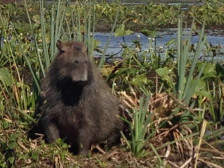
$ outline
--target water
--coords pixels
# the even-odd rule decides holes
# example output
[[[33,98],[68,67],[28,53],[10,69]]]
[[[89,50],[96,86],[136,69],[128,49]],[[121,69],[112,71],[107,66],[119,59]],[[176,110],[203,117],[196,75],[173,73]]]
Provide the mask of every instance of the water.
[[[149,42],[150,40],[154,40],[153,44],[156,45],[157,52],[160,52],[162,56],[163,54],[167,48],[167,44],[170,40],[174,40],[177,39],[177,31],[177,28],[167,29],[157,33],[157,37],[153,39],[148,37],[141,33],[134,33],[131,35],[124,36],[122,37],[118,37],[112,36],[109,46],[106,52],[106,56],[111,57],[109,56],[113,55],[118,58],[122,55],[123,48],[121,46],[125,44],[127,47],[135,49],[135,45],[134,42],[139,42],[141,46],[141,50],[144,51],[149,50]],[[218,60],[224,61],[224,30],[210,30],[206,32],[206,35],[208,43],[212,44],[213,47],[216,48],[216,54],[215,61],[220,61]],[[104,49],[108,39],[110,35],[110,33],[95,32],[93,37],[101,43],[99,47],[102,51]],[[196,44],[199,38],[199,36],[197,35],[193,35],[191,39],[191,44]],[[4,45],[4,37],[0,36],[0,47],[1,49]],[[190,29],[185,29],[184,33],[187,37],[190,31]],[[95,52],[95,56],[99,56],[99,58],[102,54],[103,53]]]
[[[137,41],[141,44],[141,48],[143,51],[149,49],[149,40],[153,40],[141,33],[134,33],[134,34],[121,37],[118,37],[112,36],[109,46],[106,53],[107,56],[113,55],[117,53],[116,57],[120,57],[122,53],[122,44],[125,44],[124,43],[129,47],[134,49],[135,47],[134,42]],[[218,33],[215,31],[210,31],[206,33],[209,35],[206,35],[208,43],[211,43],[213,47],[214,47],[218,48],[217,53],[219,58],[224,59],[224,37],[222,33]],[[162,32],[158,32],[157,36],[155,39],[156,45],[158,49],[166,49],[167,45],[166,45],[169,41],[173,39],[177,39],[177,29],[170,29]],[[102,49],[103,50],[105,46],[110,35],[110,33],[106,33],[96,32],[94,35],[95,39],[99,41],[100,43],[100,49]],[[199,38],[199,36],[197,35],[193,35],[191,39],[191,44],[196,44]],[[186,38],[189,33],[189,29],[187,29],[183,32],[186,36]],[[95,54],[96,56],[100,56],[101,54],[96,52]]]

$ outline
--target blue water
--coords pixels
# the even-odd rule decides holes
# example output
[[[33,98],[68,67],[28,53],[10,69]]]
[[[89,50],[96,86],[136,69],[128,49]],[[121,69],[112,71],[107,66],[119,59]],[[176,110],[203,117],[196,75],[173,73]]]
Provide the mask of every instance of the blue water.
[[[122,50],[122,44],[124,44],[129,47],[135,48],[134,41],[138,41],[140,42],[142,51],[150,49],[149,48],[149,43],[152,39],[148,37],[141,33],[136,33],[127,36],[119,37],[112,36],[111,39],[109,46],[107,50],[106,55],[112,55],[118,53],[120,53],[116,56],[121,56],[122,52],[118,52]],[[155,37],[153,43],[154,45],[156,41],[156,46],[158,49],[161,48],[165,49],[167,46],[166,44],[171,40],[173,40],[177,39],[177,32],[175,29],[171,31],[161,32],[158,33],[156,39]],[[224,52],[224,36],[215,34],[213,33],[208,33],[211,35],[206,35],[207,39],[207,42],[212,44],[214,46],[219,46],[220,50]],[[105,46],[110,35],[110,33],[106,33],[96,32],[94,35],[95,39],[99,41],[100,43],[100,49],[102,49],[103,50]],[[193,35],[191,39],[191,43],[194,44],[198,42],[199,36],[197,35]],[[188,38],[189,31],[187,30],[183,32]],[[102,54],[96,52],[95,54],[97,55],[101,55]],[[224,56],[220,55],[218,56],[224,58]]]
[[[150,49],[149,42],[150,41],[153,47],[157,49],[161,54],[163,54],[169,46],[167,46],[167,43],[172,40],[174,40],[173,46],[174,44],[175,46],[175,41],[177,38],[177,29],[169,29],[159,32],[157,32],[157,34],[156,38],[152,38],[148,37],[141,33],[134,33],[131,35],[129,35],[121,37],[116,37],[112,35],[106,54],[109,57],[115,54],[114,58],[115,57],[120,57],[122,54],[122,45],[126,45],[127,47],[135,49],[135,44],[133,43],[137,41],[140,43],[141,47],[141,51],[148,50]],[[224,31],[216,30],[211,30],[206,34],[207,40],[207,42],[218,48],[216,58],[217,61],[222,60],[223,62],[224,58]],[[99,48],[104,51],[105,46],[110,35],[110,33],[95,32],[94,34],[94,38],[100,42],[100,44]],[[191,44],[196,44],[199,38],[199,36],[197,35],[193,35],[191,39]],[[0,36],[0,47],[3,47],[4,43],[4,37]],[[183,33],[184,33],[185,37],[188,37],[189,31],[189,29],[185,29]],[[95,56],[101,56],[102,54],[103,53],[95,52]]]

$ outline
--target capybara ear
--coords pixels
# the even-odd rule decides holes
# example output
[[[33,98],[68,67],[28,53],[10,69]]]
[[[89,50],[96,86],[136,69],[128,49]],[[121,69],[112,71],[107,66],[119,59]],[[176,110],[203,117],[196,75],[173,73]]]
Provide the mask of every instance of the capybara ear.
[[[58,40],[56,44],[57,47],[60,52],[62,50],[62,46],[63,42],[60,40]]]

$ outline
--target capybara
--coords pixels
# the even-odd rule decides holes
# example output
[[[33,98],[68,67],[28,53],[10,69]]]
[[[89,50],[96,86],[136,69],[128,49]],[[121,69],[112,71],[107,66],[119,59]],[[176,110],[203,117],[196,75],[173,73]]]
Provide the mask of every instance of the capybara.
[[[58,49],[58,53],[41,84],[41,100],[37,108],[38,109],[36,113],[39,114],[40,118],[38,122],[38,127],[40,127],[43,132],[46,141],[49,143],[53,142],[55,139],[60,138],[64,139],[71,147],[72,151],[76,154],[87,154],[92,144],[102,143],[106,141],[109,146],[113,145],[119,141],[120,135],[120,131],[124,129],[124,123],[120,116],[121,112],[119,105],[119,99],[112,95],[109,88],[98,70],[92,62],[87,53],[87,49],[83,42],[63,42],[58,40],[56,45]]]

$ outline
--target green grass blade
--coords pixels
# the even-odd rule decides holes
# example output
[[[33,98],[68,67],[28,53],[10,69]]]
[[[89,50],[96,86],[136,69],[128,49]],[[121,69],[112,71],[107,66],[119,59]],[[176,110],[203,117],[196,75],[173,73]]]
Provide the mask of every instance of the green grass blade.
[[[40,12],[41,24],[41,28],[42,42],[44,54],[45,62],[45,68],[48,68],[50,64],[50,61],[48,52],[46,40],[46,30],[45,26],[46,24],[44,16],[44,9],[43,2],[44,4],[43,0],[41,0],[40,3]]]
[[[52,61],[54,57],[54,55],[56,51],[56,46],[55,31],[55,23],[56,25],[54,14],[55,16],[55,6],[53,3],[51,10],[51,48],[50,46],[51,50],[51,54],[50,59]]]
[[[112,27],[112,29],[110,33],[110,35],[108,39],[104,49],[103,52],[100,62],[98,67],[101,68],[99,67],[103,67],[101,66],[105,63],[106,57],[105,59],[106,52],[109,46],[111,39],[112,36],[118,20],[119,11],[117,9],[116,14],[116,15],[114,23]]]
[[[195,70],[196,64],[198,61],[200,55],[202,51],[203,44],[205,43],[206,38],[203,39],[204,31],[204,25],[202,29],[203,30],[201,30],[199,38],[199,43],[198,41],[196,50],[191,66],[189,74],[187,80],[185,89],[185,93],[186,93],[190,92],[191,88],[188,86],[190,86],[190,82],[191,82],[193,78],[193,74]]]
[[[153,151],[157,157],[162,167],[163,163],[163,162],[160,156],[154,146],[150,143],[150,146]]]
[[[59,31],[60,17],[60,10],[61,6],[60,2],[61,4],[60,0],[58,0],[57,5],[56,15],[55,26],[55,37],[57,41],[59,37]]]
[[[177,47],[177,58],[178,72],[178,76],[180,76],[180,67],[181,63],[180,65],[181,56],[182,44],[182,17],[179,17],[178,20],[178,32],[177,45],[178,49]]]
[[[178,99],[181,100],[182,98],[184,82],[185,73],[184,75],[183,71],[184,73],[183,69],[185,68],[185,65],[183,65],[182,48],[182,18],[181,16],[178,20],[178,30],[177,47],[178,47],[177,50],[177,58],[178,74],[178,84],[177,89]]]
[[[34,72],[32,67],[30,61],[26,55],[24,53],[24,57],[26,61],[26,62],[31,73],[34,80],[34,82],[38,90],[39,93],[41,91],[40,86],[38,79],[38,78]]]
[[[199,81],[201,78],[203,72],[206,65],[207,64],[204,64],[199,73],[196,79],[194,87],[190,87],[190,89],[188,89],[185,93],[184,103],[187,104],[189,104],[190,100],[193,95],[195,91],[195,87],[197,86]]]

